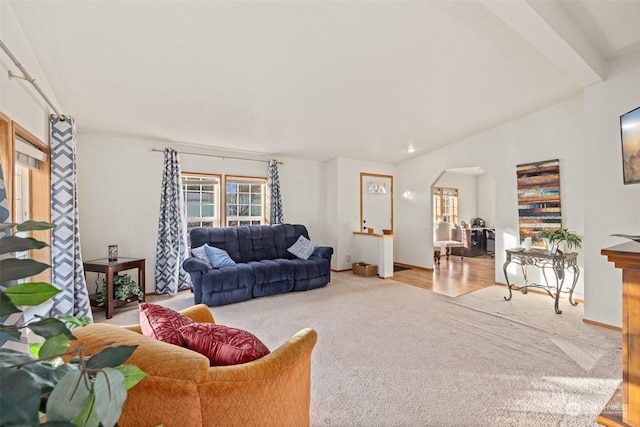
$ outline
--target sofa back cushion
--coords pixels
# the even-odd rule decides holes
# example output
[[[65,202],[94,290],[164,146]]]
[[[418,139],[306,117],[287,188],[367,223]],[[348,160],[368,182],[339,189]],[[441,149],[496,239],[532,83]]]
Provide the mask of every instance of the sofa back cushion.
[[[239,256],[242,262],[257,261],[267,259],[273,259],[278,258],[276,247],[276,233],[273,226],[245,226],[237,228],[239,243]]]
[[[205,244],[225,250],[234,261],[239,262],[239,245],[237,233],[237,227],[207,228],[209,227],[199,227],[191,229],[190,234],[191,248],[196,248],[204,245]]]
[[[198,227],[191,230],[190,235],[192,249],[207,244],[225,250],[234,261],[238,263],[268,259],[274,259],[281,258],[290,259],[297,258],[286,250],[298,240],[300,234],[309,239],[308,231],[304,225],[280,224],[272,226],[265,225],[213,228]]]

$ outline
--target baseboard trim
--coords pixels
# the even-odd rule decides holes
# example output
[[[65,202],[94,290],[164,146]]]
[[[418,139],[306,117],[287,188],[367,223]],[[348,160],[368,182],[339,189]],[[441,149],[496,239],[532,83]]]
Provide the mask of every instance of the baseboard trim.
[[[400,267],[404,267],[407,268],[420,270],[425,271],[433,271],[433,269],[431,268],[422,267],[404,263],[396,262],[394,262],[394,265],[396,265]]]
[[[433,269],[431,268],[422,267],[404,263],[396,262],[394,262],[394,265],[407,268],[420,270],[425,271],[433,271]],[[341,272],[352,271],[352,267],[347,269],[338,270],[334,269],[331,269],[332,272]]]
[[[584,323],[604,328],[614,330],[620,332],[622,332],[622,328],[604,323],[599,322],[583,318],[583,323]]]

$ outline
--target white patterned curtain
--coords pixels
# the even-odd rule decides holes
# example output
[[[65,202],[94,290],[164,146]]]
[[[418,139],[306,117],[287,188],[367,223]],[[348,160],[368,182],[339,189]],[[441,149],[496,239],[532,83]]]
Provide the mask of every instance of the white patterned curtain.
[[[52,230],[52,284],[62,291],[53,297],[52,315],[70,315],[78,317],[86,317],[92,320],[92,313],[85,279],[79,239],[77,191],[76,156],[76,132],[75,123],[73,117],[65,116],[63,120],[56,115],[51,115],[50,122],[51,174],[51,222],[57,226]]]
[[[155,292],[159,294],[175,295],[176,291],[191,288],[191,283],[188,273],[182,267],[182,262],[186,259],[188,252],[186,220],[184,214],[184,204],[182,194],[180,159],[177,151],[167,147],[164,152],[164,165],[160,204],[158,235],[156,253],[155,281],[156,285]]]
[[[270,198],[270,202],[269,217],[271,225],[284,223],[281,196],[278,173],[278,162],[274,159],[270,159],[268,165],[268,172],[267,185]]]

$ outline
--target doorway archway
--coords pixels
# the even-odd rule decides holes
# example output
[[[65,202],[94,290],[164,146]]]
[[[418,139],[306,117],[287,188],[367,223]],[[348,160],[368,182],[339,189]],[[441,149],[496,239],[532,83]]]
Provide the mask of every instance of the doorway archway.
[[[461,294],[479,289],[478,284],[482,287],[495,284],[495,231],[496,209],[495,195],[496,189],[495,180],[479,167],[444,169],[431,186],[432,204],[431,217],[434,233],[440,221],[448,222],[450,229],[449,240],[464,242],[464,246],[450,249],[451,259],[441,261],[440,266],[434,265],[434,291],[437,291],[438,276],[449,275],[449,283],[458,288],[454,292]]]

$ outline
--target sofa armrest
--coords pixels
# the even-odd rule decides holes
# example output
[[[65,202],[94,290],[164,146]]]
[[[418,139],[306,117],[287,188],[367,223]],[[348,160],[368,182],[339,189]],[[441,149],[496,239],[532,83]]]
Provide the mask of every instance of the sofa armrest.
[[[215,323],[214,317],[212,313],[210,308],[205,304],[198,304],[189,307],[185,309],[178,311],[183,315],[199,323]]]
[[[183,268],[187,273],[196,272],[206,273],[209,269],[206,263],[202,260],[196,257],[188,257],[183,263]]]
[[[317,341],[317,332],[308,328],[301,331],[268,355],[254,361],[239,365],[211,367],[206,382],[198,384],[204,414],[224,414],[224,420],[219,420],[219,425],[270,426],[310,426],[311,374],[311,361],[312,351]]]
[[[313,256],[317,256],[330,260],[332,255],[333,255],[333,249],[332,247],[324,246],[319,246],[317,247],[316,247],[312,255]]]

